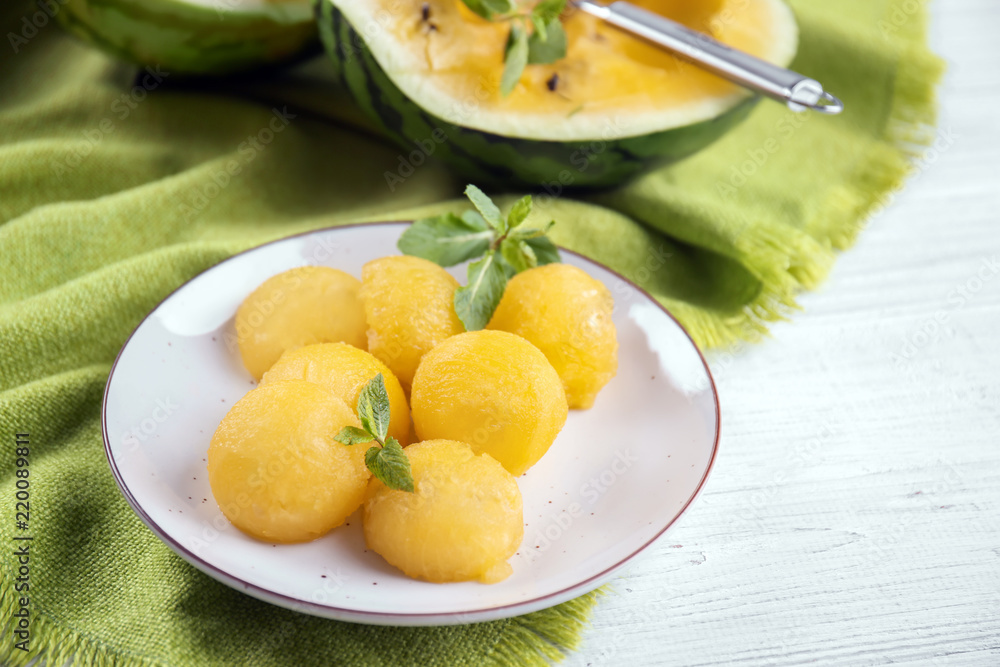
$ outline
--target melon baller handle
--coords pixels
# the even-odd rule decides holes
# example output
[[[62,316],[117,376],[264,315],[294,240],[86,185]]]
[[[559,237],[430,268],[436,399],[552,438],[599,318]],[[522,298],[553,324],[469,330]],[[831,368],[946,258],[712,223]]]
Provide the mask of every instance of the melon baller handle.
[[[683,25],[624,1],[619,1],[604,5],[588,0],[569,0],[575,7],[625,32],[635,35],[660,46],[719,76],[785,104],[794,111],[814,110],[826,114],[837,114],[844,110],[840,100],[824,90],[821,84],[813,79],[777,66],[744,52],[736,50],[703,33],[692,30]]]

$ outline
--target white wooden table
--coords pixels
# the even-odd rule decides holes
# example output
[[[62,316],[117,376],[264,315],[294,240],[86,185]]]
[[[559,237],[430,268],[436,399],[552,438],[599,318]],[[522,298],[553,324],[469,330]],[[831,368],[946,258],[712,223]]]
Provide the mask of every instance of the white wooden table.
[[[676,527],[614,582],[615,591],[600,603],[582,649],[567,660],[567,666],[720,665],[1000,665],[1000,0],[938,0],[933,6],[932,47],[950,63],[941,94],[940,132],[954,135],[950,148],[928,158],[921,172],[841,259],[822,290],[802,297],[803,312],[773,329],[772,340],[710,359],[721,396],[723,427],[721,454],[704,495]]]

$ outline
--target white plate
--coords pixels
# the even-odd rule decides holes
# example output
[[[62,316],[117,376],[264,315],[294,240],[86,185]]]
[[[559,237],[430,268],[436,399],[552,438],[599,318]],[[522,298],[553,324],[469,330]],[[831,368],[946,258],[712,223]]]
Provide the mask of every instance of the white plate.
[[[525,536],[509,578],[492,586],[477,583],[433,584],[409,579],[364,548],[359,514],[326,536],[309,544],[276,546],[249,538],[228,523],[212,498],[206,471],[206,453],[212,434],[230,407],[256,384],[242,366],[234,344],[233,317],[240,302],[266,278],[304,263],[330,265],[358,276],[365,261],[398,252],[395,244],[406,223],[384,223],[327,229],[280,240],[237,255],[200,274],[167,297],[134,331],[112,367],[104,398],[103,429],[108,460],[122,492],[142,520],[178,554],[210,576],[260,599],[315,615],[363,623],[401,625],[456,624],[510,617],[555,605],[598,587],[675,523],[703,487],[716,456],[719,434],[719,410],[714,384],[701,354],[681,326],[653,299],[620,276],[576,254],[563,250],[563,261],[583,269],[609,287],[616,301],[614,316],[620,348],[618,372],[589,411],[571,411],[565,427],[543,459],[518,480],[524,499]],[[464,265],[451,271],[464,282]]]

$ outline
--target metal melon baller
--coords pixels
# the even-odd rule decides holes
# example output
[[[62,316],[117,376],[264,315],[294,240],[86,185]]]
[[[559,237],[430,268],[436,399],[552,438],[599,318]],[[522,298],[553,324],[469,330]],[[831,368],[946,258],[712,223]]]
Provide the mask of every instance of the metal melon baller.
[[[818,81],[790,70],[779,67],[749,54],[734,49],[706,35],[659,15],[622,0],[605,5],[589,0],[570,0],[570,5],[619,29],[660,46],[721,77],[785,104],[793,111],[813,110],[826,114],[838,114],[845,108],[840,100],[826,91]]]

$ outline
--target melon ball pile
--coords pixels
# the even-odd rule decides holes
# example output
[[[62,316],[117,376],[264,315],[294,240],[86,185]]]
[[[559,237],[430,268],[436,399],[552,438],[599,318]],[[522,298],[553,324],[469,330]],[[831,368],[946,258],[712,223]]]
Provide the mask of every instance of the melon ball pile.
[[[314,541],[337,527],[361,507],[366,546],[410,577],[432,582],[500,582],[512,572],[509,562],[523,538],[522,498],[516,480],[545,454],[566,422],[569,409],[587,409],[618,368],[612,297],[604,285],[574,266],[556,263],[525,270],[512,278],[485,330],[467,331],[453,309],[457,280],[435,263],[412,256],[388,256],[365,264],[360,280],[331,267],[303,266],[271,277],[250,294],[237,311],[235,326],[242,363],[259,384],[232,407],[212,437],[207,459],[211,490],[223,514],[245,534],[274,544]],[[359,396],[380,375],[389,411],[386,441],[397,440],[409,464],[414,489],[391,488],[371,473],[366,457],[369,444],[345,444],[336,438],[344,429],[360,430]]]

